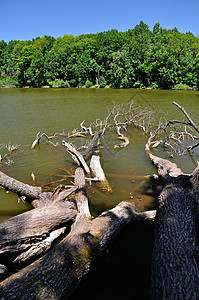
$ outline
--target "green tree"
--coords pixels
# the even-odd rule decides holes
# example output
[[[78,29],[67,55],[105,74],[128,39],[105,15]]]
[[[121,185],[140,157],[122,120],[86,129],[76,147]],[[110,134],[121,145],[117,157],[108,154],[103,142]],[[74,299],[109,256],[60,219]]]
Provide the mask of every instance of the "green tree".
[[[27,81],[28,85],[35,87],[40,87],[45,84],[44,64],[44,59],[43,55],[41,51],[38,51],[34,53],[34,55],[31,60],[30,67],[27,69],[26,74]]]
[[[22,86],[26,86],[27,82],[27,78],[26,73],[31,64],[32,59],[37,50],[34,45],[30,44],[31,45],[25,45],[20,52],[19,55],[17,62],[18,70],[18,74],[19,84]]]

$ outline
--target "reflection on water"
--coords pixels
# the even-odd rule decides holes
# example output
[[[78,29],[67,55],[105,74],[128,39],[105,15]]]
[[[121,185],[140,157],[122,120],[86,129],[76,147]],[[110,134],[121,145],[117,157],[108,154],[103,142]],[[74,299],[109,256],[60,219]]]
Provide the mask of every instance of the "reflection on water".
[[[133,90],[87,89],[0,89],[0,106],[1,116],[0,120],[1,136],[0,144],[20,144],[21,148],[13,156],[14,164],[10,166],[2,165],[1,169],[7,174],[32,185],[32,179],[30,175],[33,171],[36,177],[36,184],[44,186],[50,182],[58,180],[63,173],[62,169],[75,169],[70,157],[61,145],[56,149],[44,140],[34,151],[29,149],[38,131],[45,132],[50,135],[63,131],[67,132],[79,127],[80,122],[85,119],[85,126],[99,118],[103,119],[107,115],[107,111],[115,105],[128,102],[132,100],[141,105],[148,106],[167,111],[170,118],[182,118],[182,113],[172,105],[173,99],[186,107],[192,117],[197,123],[199,103],[199,92],[187,91]],[[141,131],[133,128],[126,133],[130,139],[130,144],[125,148],[118,151],[114,150],[113,145],[118,142],[114,133],[102,141],[101,161],[108,179],[114,188],[112,194],[106,195],[99,190],[94,183],[88,190],[92,214],[95,216],[105,209],[109,209],[124,199],[136,202],[138,210],[153,208],[155,203],[153,188],[143,176],[155,172],[144,152],[144,146],[146,138]],[[0,214],[1,220],[21,212],[30,208],[25,204],[17,201],[17,196],[0,191]],[[194,167],[193,162],[189,156],[184,157],[175,157],[174,161],[178,163],[185,172],[191,172]],[[71,179],[67,178],[61,182],[65,184],[70,183]],[[199,154],[197,148],[194,152],[196,156]],[[165,157],[164,152],[158,154]]]

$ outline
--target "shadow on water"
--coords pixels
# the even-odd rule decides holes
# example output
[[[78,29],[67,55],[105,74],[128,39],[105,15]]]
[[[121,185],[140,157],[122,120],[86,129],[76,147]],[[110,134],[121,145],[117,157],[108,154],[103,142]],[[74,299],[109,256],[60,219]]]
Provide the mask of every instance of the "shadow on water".
[[[123,299],[149,299],[150,274],[151,270],[151,263],[153,239],[153,232],[154,224],[150,224],[147,222],[135,222],[126,226],[111,245],[108,248],[93,264],[90,271],[83,280],[74,294],[68,299],[73,300],[78,300],[81,298],[100,300],[98,299],[108,300],[112,299],[116,300]]]

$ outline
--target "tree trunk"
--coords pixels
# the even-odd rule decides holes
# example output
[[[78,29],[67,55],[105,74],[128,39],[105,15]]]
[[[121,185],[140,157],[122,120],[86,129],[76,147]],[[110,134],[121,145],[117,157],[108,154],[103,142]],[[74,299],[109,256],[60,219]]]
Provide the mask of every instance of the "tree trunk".
[[[53,242],[68,229],[69,230],[76,217],[77,213],[74,209],[74,203],[67,201],[62,201],[58,202],[55,202],[45,207],[34,209],[11,218],[0,223],[0,250],[1,278],[3,278],[12,272],[28,263],[33,259],[37,259],[39,255],[43,254],[49,250]]]
[[[2,282],[0,285],[0,293],[3,299],[16,299],[16,294],[18,299],[66,299],[77,286],[82,278],[89,270],[91,264],[94,260],[107,246],[111,241],[128,222],[135,220],[140,220],[153,221],[157,211],[152,211],[138,214],[134,210],[134,205],[128,202],[122,202],[113,209],[103,213],[98,217],[91,221],[79,213],[76,221],[73,226],[72,230],[54,249],[38,260]]]
[[[198,299],[199,295],[199,269],[197,263],[196,228],[196,219],[198,207],[197,199],[195,192],[198,186],[198,182],[199,168],[196,168],[191,175],[186,175],[173,163],[155,156],[150,151],[148,144],[146,150],[151,162],[157,166],[159,177],[163,185],[163,189],[159,197],[159,204],[156,218],[156,222],[154,234],[154,243],[152,263],[152,271],[150,295],[150,299]]]

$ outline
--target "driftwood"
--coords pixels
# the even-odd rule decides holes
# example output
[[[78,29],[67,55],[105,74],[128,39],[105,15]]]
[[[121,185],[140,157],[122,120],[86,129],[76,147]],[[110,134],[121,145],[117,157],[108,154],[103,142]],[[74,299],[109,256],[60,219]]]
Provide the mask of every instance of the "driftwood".
[[[93,149],[96,143],[99,139],[100,135],[102,134],[102,130],[100,130],[96,132],[95,133],[92,140],[89,145],[85,150],[81,152],[82,155],[86,155],[90,153]]]
[[[128,138],[124,136],[125,135],[121,133],[120,130],[122,127],[118,125],[117,124],[116,128],[118,136],[117,139],[123,140],[125,142],[115,145],[114,146],[115,149],[118,149],[126,147],[129,143],[129,139]]]
[[[36,138],[33,142],[31,146],[31,149],[33,149],[37,146],[35,145],[39,145],[40,141],[42,137],[45,137],[48,141],[50,143],[55,147],[59,146],[58,145],[58,143],[56,143],[56,144],[51,141],[53,138],[57,137],[57,134],[52,135],[54,136],[49,136],[45,133],[42,133],[38,132],[36,136]]]
[[[35,259],[49,250],[55,240],[65,232],[70,229],[71,224],[73,223],[76,217],[77,213],[74,208],[74,203],[67,201],[63,201],[63,196],[58,195],[56,200],[52,201],[49,205],[34,209],[21,214],[0,223],[0,261],[2,278],[11,272],[28,264],[30,260]],[[72,189],[73,193],[74,189]]]
[[[154,238],[154,243],[150,294],[152,299],[197,299],[199,295],[199,272],[196,257],[197,252],[196,243],[196,230],[197,202],[199,183],[199,166],[190,174],[186,174],[175,164],[152,154],[150,150],[151,139],[156,135],[161,128],[165,129],[161,122],[153,132],[152,112],[147,109],[143,110],[137,109],[137,115],[132,113],[133,102],[127,109],[123,106],[112,109],[105,121],[95,126],[102,129],[93,134],[93,126],[87,128],[81,123],[82,132],[89,133],[93,138],[85,151],[80,152],[71,144],[64,141],[62,142],[77,164],[81,167],[76,170],[74,187],[68,190],[63,186],[57,187],[53,193],[43,193],[41,188],[33,187],[21,183],[0,172],[0,185],[6,189],[15,192],[21,197],[25,197],[36,209],[2,222],[0,228],[0,273],[4,275],[9,274],[27,263],[32,263],[3,281],[0,285],[0,299],[67,299],[89,270],[91,265],[96,258],[116,236],[127,223],[137,221],[153,222],[156,215]],[[137,213],[132,202],[121,202],[114,208],[103,213],[95,219],[91,219],[86,191],[84,170],[89,175],[90,170],[83,156],[89,154],[92,150],[100,136],[104,134],[106,129],[114,128],[122,139],[120,128],[126,129],[131,124],[142,129],[146,134],[150,133],[151,137],[146,145],[145,150],[150,160],[158,169],[158,175],[152,177],[162,183],[163,189],[159,196],[157,217],[155,211]],[[95,177],[105,182],[106,178],[100,164],[99,156],[92,156],[90,167]],[[188,120],[186,124],[194,127],[182,107],[178,105]],[[63,240],[51,248],[52,244],[62,234]],[[42,136],[38,134],[32,148],[38,144]],[[107,122],[112,118],[113,126]],[[73,208],[75,202],[78,212]],[[68,195],[74,203],[68,200]],[[50,247],[50,251],[43,255]],[[158,144],[154,142],[154,147]]]
[[[102,190],[108,193],[110,193],[112,192],[112,188],[107,179],[106,178],[106,177],[100,163],[100,157],[96,155],[92,155],[90,163],[90,167],[92,171],[93,175],[94,175],[96,180],[99,181],[97,184]]]
[[[76,198],[76,202],[77,208],[79,212],[80,213],[85,216],[89,219],[91,218],[91,216],[88,204],[88,200],[86,190],[85,177],[84,172],[82,168],[78,168],[75,172],[75,186],[77,186],[76,195],[75,200]]]
[[[40,207],[48,205],[50,200],[49,200],[52,193],[41,192],[43,190],[39,187],[33,186],[26,184],[23,183],[13,178],[12,178],[0,171],[0,186],[4,188],[5,190],[13,192],[18,194],[19,197],[25,197],[26,200],[34,206],[32,207]]]
[[[100,253],[106,248],[109,243],[123,227],[123,226],[131,221],[153,221],[156,213],[156,211],[145,212],[140,214],[135,212],[133,204],[128,202],[122,202],[113,209],[102,214],[94,220],[89,220],[90,216],[85,189],[84,171],[79,167],[75,173],[75,186],[67,191],[62,185],[55,189],[50,198],[51,204],[41,208],[37,208],[5,221],[1,223],[0,234],[1,234],[0,263],[0,270],[2,276],[14,271],[42,255],[51,247],[53,241],[61,234],[70,229],[71,224],[76,220],[69,234],[53,249],[45,255],[31,264],[3,281],[0,285],[0,294],[3,299],[11,299],[17,296],[18,299],[62,299],[68,296],[79,283],[81,279],[89,270],[91,264]],[[74,192],[78,213],[74,209],[73,203],[63,199]]]
[[[72,158],[77,164],[79,166],[83,167],[83,168],[87,174],[90,174],[90,172],[89,168],[82,155],[76,148],[69,143],[63,140],[62,143],[63,146],[65,146],[69,154],[71,154]]]
[[[152,299],[198,299],[199,295],[199,269],[197,263],[196,228],[196,221],[198,205],[197,198],[195,194],[198,188],[199,167],[190,175],[183,174],[182,170],[178,168],[176,164],[172,163],[167,160],[154,156],[150,151],[149,144],[146,144],[146,151],[150,160],[158,169],[159,178],[163,186],[163,189],[159,197],[159,204],[156,221],[154,236],[154,243],[152,263],[152,271],[150,297]]]
[[[79,214],[73,226],[72,230],[56,247],[43,257],[27,267],[3,281],[0,285],[0,294],[3,299],[11,299],[17,295],[18,299],[66,299],[77,286],[80,282],[82,278],[89,270],[91,264],[97,256],[101,253],[124,226],[131,221],[137,220],[148,221],[153,221],[156,213],[155,211],[137,214],[134,210],[134,205],[127,202],[122,202],[113,209],[103,213],[98,217],[91,221],[84,216]]]

